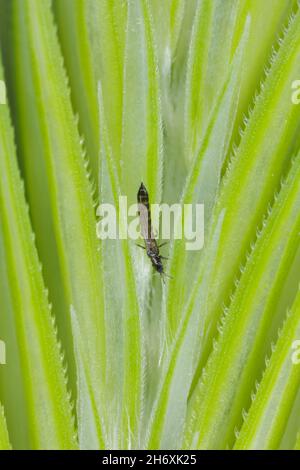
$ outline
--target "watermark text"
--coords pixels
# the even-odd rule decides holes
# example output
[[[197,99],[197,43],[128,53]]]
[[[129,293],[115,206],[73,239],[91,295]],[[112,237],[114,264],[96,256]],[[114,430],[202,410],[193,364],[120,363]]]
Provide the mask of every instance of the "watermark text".
[[[6,89],[5,82],[2,80],[0,80],[0,104],[6,104]]]
[[[173,239],[178,240],[184,239],[186,250],[194,251],[201,250],[204,245],[204,204],[174,204],[170,205],[166,204],[150,204],[149,213],[141,214],[141,207],[137,204],[133,204],[128,207],[126,196],[120,196],[118,209],[112,204],[104,203],[98,206],[97,211],[97,215],[100,219],[97,225],[97,235],[100,240],[111,239],[127,239],[138,240],[143,234],[151,233],[151,238],[167,240]],[[148,224],[151,219],[151,225],[149,230]]]
[[[4,341],[0,340],[0,365],[2,365],[6,364],[6,349]]]
[[[298,105],[300,102],[300,80],[294,80],[291,85],[291,89],[295,91],[292,92],[291,99],[291,100],[294,105]]]
[[[293,340],[292,346],[291,346],[294,352],[292,354],[292,363],[296,365],[299,364],[300,364],[300,340],[295,340],[294,342]]]

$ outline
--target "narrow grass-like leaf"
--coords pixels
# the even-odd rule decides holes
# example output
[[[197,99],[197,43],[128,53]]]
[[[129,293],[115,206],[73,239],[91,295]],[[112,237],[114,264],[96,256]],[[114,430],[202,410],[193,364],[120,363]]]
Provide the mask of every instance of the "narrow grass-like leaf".
[[[54,0],[53,5],[58,28],[59,37],[70,82],[71,90],[71,97],[74,104],[74,108],[79,115],[79,127],[84,136],[85,144],[91,167],[93,179],[98,184],[99,152],[99,122],[97,100],[97,85],[95,67],[93,60],[90,34],[87,13],[87,2],[83,0]]]
[[[58,265],[52,274],[60,277],[61,285],[54,284],[55,292],[63,292],[65,299],[65,309],[60,314],[65,316],[65,327],[62,331],[64,340],[70,337],[70,305],[74,308],[84,343],[86,360],[93,372],[90,374],[92,385],[89,392],[100,417],[104,406],[102,389],[105,375],[105,331],[103,301],[100,288],[102,284],[95,218],[92,195],[76,123],[72,112],[67,83],[56,35],[49,0],[15,0],[13,9],[15,65],[18,71],[16,81],[17,85],[16,89],[19,118],[18,141],[21,145],[19,150],[24,162],[27,186],[35,228],[46,239],[41,251],[45,264],[52,258],[56,257]],[[51,222],[51,229],[46,234],[44,224],[45,215]],[[49,240],[54,240],[54,251],[49,253]],[[98,435],[100,447],[103,436]],[[23,93],[24,86],[27,91]]]
[[[124,67],[123,116],[122,137],[122,147],[121,160],[122,164],[121,175],[121,188],[125,188],[129,204],[136,203],[136,193],[141,181],[144,182],[151,196],[152,202],[160,203],[161,197],[162,161],[162,130],[160,100],[160,87],[152,21],[148,0],[130,0],[128,4],[128,21],[126,31],[126,45]]]
[[[86,349],[85,339],[82,335],[77,315],[71,305],[71,312],[72,329],[77,372],[77,387],[78,391],[77,402],[78,436],[80,450],[93,450],[106,448],[105,441],[103,417],[105,412],[104,408],[101,409],[101,414],[99,417],[99,409],[95,398],[95,394],[93,388],[93,372]],[[101,384],[101,390],[105,387]]]
[[[286,26],[292,13],[297,10],[298,0],[290,0],[283,2],[280,0],[267,0],[263,2],[259,0],[246,0],[241,2],[237,2],[237,9],[236,14],[237,20],[235,24],[234,34],[232,38],[231,53],[235,50],[242,34],[242,23],[243,19],[250,15],[252,19],[248,46],[246,54],[247,56],[247,65],[244,69],[241,81],[241,91],[235,126],[233,133],[233,140],[238,138],[237,134],[244,116],[248,114],[252,104],[253,98],[258,88],[258,84],[262,81],[269,63],[269,58],[278,46],[277,42],[282,28]],[[222,35],[220,38],[222,42]]]
[[[146,185],[152,202],[160,202],[161,196],[162,162],[162,133],[160,91],[157,56],[149,1],[128,1],[128,10],[126,32],[126,42],[124,62],[123,103],[121,159],[120,166],[111,141],[112,137],[107,119],[107,130],[101,125],[100,137],[104,133],[101,166],[105,164],[108,169],[112,166],[111,159],[118,170],[115,177],[112,168],[108,177],[107,170],[102,168],[101,202],[111,201],[111,196],[119,214],[119,194],[127,195],[129,204],[136,203],[136,193],[142,180]],[[119,439],[125,446],[140,445],[140,433],[146,406],[144,402],[145,370],[145,342],[152,349],[151,338],[144,337],[145,325],[148,321],[146,314],[151,274],[150,267],[145,259],[145,255],[133,246],[133,242],[107,240],[102,243],[103,263],[103,273],[105,284],[106,312],[110,305],[114,313],[109,313],[109,324],[113,323],[122,312],[123,321],[119,326],[123,325],[122,340],[116,348],[122,356],[124,370],[122,374],[122,386],[121,409],[115,408],[115,412],[110,419],[116,429],[118,424],[117,414],[121,412],[121,429],[117,432],[110,431],[111,439]],[[111,354],[108,360],[110,371],[118,356],[111,348],[111,343],[108,339]],[[109,112],[104,98],[103,109],[99,111],[103,121]],[[110,291],[113,284],[120,294],[112,300]],[[107,338],[118,337],[118,333],[108,332]],[[113,253],[116,262],[113,270],[110,257]],[[126,278],[124,289],[119,288]],[[115,402],[120,407],[118,403],[118,390]],[[134,359],[133,350],[138,354]],[[102,86],[104,96],[106,87]],[[136,277],[131,279],[132,273]],[[140,416],[140,423],[136,421]],[[121,364],[119,360],[118,371]]]
[[[294,450],[300,450],[300,432],[298,432],[297,437],[296,444],[295,442]]]
[[[225,207],[226,213],[222,233],[215,256],[215,266],[211,284],[208,291],[208,308],[207,312],[208,328],[202,346],[202,354],[199,366],[199,373],[212,347],[212,338],[216,331],[216,324],[221,315],[222,305],[228,303],[229,297],[234,287],[234,279],[239,273],[239,267],[244,263],[247,250],[256,237],[256,229],[266,211],[275,191],[279,186],[281,176],[290,157],[289,151],[297,137],[299,126],[300,107],[293,104],[291,98],[291,83],[300,72],[299,56],[300,52],[300,11],[293,17],[278,52],[272,61],[272,65],[262,86],[244,131],[239,147],[233,155],[225,176],[221,184],[220,193],[212,217],[212,234],[214,229],[214,220],[218,221],[219,214]],[[210,244],[210,234],[206,239]]]
[[[148,430],[147,435],[146,448],[155,449],[161,448],[166,449],[173,449],[181,445],[189,391],[194,371],[194,364],[192,360],[195,353],[195,348],[197,344],[197,333],[199,326],[201,320],[196,310],[189,309],[185,313],[179,326],[177,335],[170,349],[166,351],[163,360],[161,370],[161,378],[156,399],[154,403]],[[211,246],[211,252],[207,253],[208,258],[212,257],[220,235],[223,219],[222,214],[217,229],[214,236],[214,242]],[[210,275],[209,268],[203,277],[201,288],[204,290]]]
[[[114,240],[101,240],[101,262],[104,284],[103,292],[106,315],[109,326],[119,328],[120,332],[108,331],[106,335],[107,346],[107,368],[106,381],[108,409],[105,414],[109,446],[116,446],[120,448],[135,448],[140,447],[140,437],[144,402],[144,366],[142,332],[142,319],[143,311],[139,303],[133,261],[132,250],[127,239],[118,239]],[[100,201],[114,203],[118,222],[118,231],[124,231],[126,222],[120,214],[119,198],[120,194],[120,186],[108,133],[101,85],[99,84],[98,96],[101,119],[100,139],[102,164]],[[116,358],[123,360],[116,370]],[[118,343],[115,352],[112,342],[117,339]],[[110,385],[114,387],[114,396],[108,396],[111,392]],[[116,376],[118,369],[122,377]],[[107,316],[111,316],[110,321]],[[119,388],[121,385],[121,394]]]
[[[167,0],[163,2],[156,0],[149,2],[154,19],[156,42],[157,46],[160,74],[164,139],[164,169],[163,176],[164,184],[163,188],[164,202],[178,202],[183,187],[187,172],[186,163],[184,158],[183,137],[183,126],[184,92],[186,71],[187,53],[194,16],[196,0]]]
[[[103,91],[103,96],[107,125],[113,152],[116,159],[118,173],[120,169],[122,131],[123,88],[123,72],[125,39],[124,38],[127,19],[127,2],[116,0],[103,0],[99,1],[86,1],[83,3],[84,15],[87,19],[87,23],[90,36],[92,60],[95,71],[95,75],[97,82],[101,79],[101,84]]]
[[[8,433],[6,423],[4,412],[4,410],[1,404],[0,405],[0,450],[9,450],[11,449],[11,445],[10,445]]]
[[[238,101],[240,76],[243,63],[245,47],[248,38],[249,24],[248,20],[248,27],[246,24],[243,38],[234,59],[222,93],[214,111],[204,139],[201,144],[197,155],[190,169],[181,200],[181,204],[204,204],[205,215],[204,220],[205,226],[200,229],[207,235],[212,210],[214,205],[221,176],[222,164],[227,152]],[[170,250],[171,256],[170,271],[174,278],[168,285],[167,298],[168,334],[171,338],[176,330],[182,311],[190,293],[193,279],[198,272],[198,267],[202,251],[187,252],[184,240],[174,240]],[[184,277],[188,282],[183,282]]]
[[[263,74],[263,67],[270,53],[278,27],[283,18],[291,11],[293,1],[285,2],[268,0],[263,3],[259,0],[252,1],[244,0],[237,2],[218,0],[212,2],[208,0],[198,0],[190,46],[186,85],[185,120],[184,130],[185,136],[185,157],[189,162],[193,158],[207,125],[216,100],[223,87],[233,56],[243,34],[243,25],[249,15],[251,18],[251,25],[245,54],[247,58],[247,63],[240,76],[241,98],[239,105],[238,123],[241,119],[241,111],[245,112],[245,96],[248,104]],[[257,34],[258,29],[261,34]]]
[[[68,449],[76,448],[76,438],[69,397],[67,391],[65,373],[62,362],[62,355],[57,341],[55,328],[42,276],[24,195],[24,191],[18,170],[12,131],[9,118],[8,106],[1,104],[0,109],[0,214],[1,271],[1,297],[3,301],[1,312],[1,335],[7,344],[7,364],[1,368],[1,386],[8,424],[12,437],[12,444],[18,448],[47,449]],[[3,77],[1,68],[0,79]],[[20,431],[21,427],[25,432]]]
[[[249,406],[249,392],[263,369],[264,356],[267,346],[265,342],[272,320],[273,313],[279,297],[282,283],[289,271],[290,264],[296,253],[299,242],[300,216],[299,210],[300,198],[300,153],[295,161],[275,203],[274,207],[258,238],[254,249],[248,258],[244,273],[235,292],[229,309],[222,321],[219,336],[205,368],[192,396],[189,406],[189,414],[186,426],[185,447],[194,448],[223,448],[234,443],[234,428],[240,426],[242,409]]]
[[[106,397],[106,409],[103,418],[105,430],[107,448],[118,448],[122,439],[122,402],[123,372],[125,368],[123,350],[124,346],[123,317],[123,302],[126,295],[124,281],[123,263],[121,241],[117,239],[105,239],[101,241],[101,248],[100,255],[103,280],[102,293],[104,301],[104,306],[106,330],[106,375],[105,379]],[[115,208],[115,201],[117,197],[115,184],[111,180],[111,176],[107,162],[107,158],[112,158],[110,154],[106,158],[106,153],[110,151],[107,140],[107,130],[103,121],[105,117],[101,95],[101,90],[99,87],[99,107],[102,113],[101,138],[101,146],[100,150],[101,160],[100,190],[99,199],[100,204],[110,204]],[[117,215],[117,210],[114,208],[114,214]],[[99,212],[99,216],[104,215]],[[101,226],[101,220],[98,225]]]
[[[207,62],[209,49],[208,34],[211,27],[213,8],[214,3],[207,0],[198,1],[192,36],[189,57],[189,61],[186,86],[187,86],[187,95],[185,107],[185,121],[184,125],[185,139],[185,145],[188,150],[186,154],[193,154],[198,146],[196,138],[198,135],[197,129],[202,128],[201,124],[202,113],[200,109],[201,99],[203,102],[203,96],[200,91],[203,87],[204,75],[203,70],[203,63]]]
[[[300,334],[300,290],[297,295],[291,310],[288,314],[284,325],[281,331],[273,353],[267,362],[267,366],[254,399],[248,412],[235,444],[234,449],[278,449],[300,384],[300,365],[293,361],[293,353],[296,356],[293,346],[294,341],[299,340]]]
[[[183,0],[167,0],[163,2],[159,0],[152,0],[151,3],[154,20],[156,31],[160,46],[159,49],[162,54],[160,60],[163,65],[163,69],[167,70],[170,67],[172,59],[175,55],[179,39],[186,6],[186,2]]]

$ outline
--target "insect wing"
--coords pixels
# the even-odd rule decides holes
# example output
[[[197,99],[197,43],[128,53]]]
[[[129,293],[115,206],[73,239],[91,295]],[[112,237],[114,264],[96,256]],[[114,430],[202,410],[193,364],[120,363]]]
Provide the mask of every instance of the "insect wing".
[[[151,227],[147,226],[149,225],[148,222],[149,218],[148,217],[148,211],[147,207],[143,204],[139,203],[138,206],[139,214],[140,218],[141,234],[144,239],[147,240],[151,238]]]

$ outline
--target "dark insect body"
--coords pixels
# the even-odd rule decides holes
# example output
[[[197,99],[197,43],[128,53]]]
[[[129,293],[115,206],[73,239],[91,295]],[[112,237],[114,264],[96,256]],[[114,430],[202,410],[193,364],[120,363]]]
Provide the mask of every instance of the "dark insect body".
[[[152,265],[156,271],[162,275],[165,275],[162,259],[168,259],[160,255],[159,248],[165,244],[158,245],[155,238],[152,230],[151,219],[151,214],[149,202],[149,197],[146,188],[143,183],[141,183],[137,196],[139,216],[140,216],[141,234],[144,239],[145,243],[145,247],[138,245],[147,250],[146,251],[147,255],[150,258]]]

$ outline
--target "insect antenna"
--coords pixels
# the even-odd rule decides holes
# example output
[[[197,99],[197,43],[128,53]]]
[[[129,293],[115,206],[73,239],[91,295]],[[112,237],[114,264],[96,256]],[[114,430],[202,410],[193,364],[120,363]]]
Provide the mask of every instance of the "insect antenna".
[[[136,246],[142,248],[142,249],[146,249],[146,247],[137,243],[136,242]]]
[[[172,279],[174,278],[165,272],[163,272],[162,274],[161,272],[161,277],[164,284],[165,284],[165,277],[170,278],[168,279]]]
[[[170,241],[166,241],[164,242],[159,245],[158,244],[158,248],[160,248],[168,244],[169,242]]]
[[[174,279],[174,277],[164,272],[163,275],[169,278],[170,279]]]

